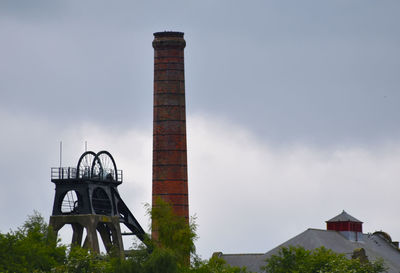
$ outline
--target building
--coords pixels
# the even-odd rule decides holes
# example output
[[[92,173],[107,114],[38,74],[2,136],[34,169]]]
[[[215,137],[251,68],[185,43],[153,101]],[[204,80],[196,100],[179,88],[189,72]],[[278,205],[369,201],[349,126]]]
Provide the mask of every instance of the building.
[[[225,260],[229,265],[234,266],[245,267],[252,272],[261,272],[260,267],[265,265],[265,260],[271,256],[278,253],[280,248],[291,246],[301,246],[306,249],[311,250],[323,246],[337,253],[343,253],[349,258],[360,249],[364,249],[367,257],[369,261],[374,261],[381,257],[384,261],[389,273],[400,273],[400,251],[398,242],[393,242],[391,238],[387,233],[380,231],[372,233],[362,233],[362,222],[347,213],[344,210],[342,213],[327,221],[327,229],[325,230],[310,228],[269,251],[265,253],[251,254],[225,254],[221,252],[217,252],[213,254]]]

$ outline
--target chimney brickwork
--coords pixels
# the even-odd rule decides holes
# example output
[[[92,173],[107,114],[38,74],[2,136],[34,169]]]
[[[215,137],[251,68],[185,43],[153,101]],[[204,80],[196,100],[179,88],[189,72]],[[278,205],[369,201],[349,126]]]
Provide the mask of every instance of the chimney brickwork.
[[[154,34],[153,46],[154,50],[154,102],[153,125],[153,168],[152,201],[154,205],[157,198],[161,198],[172,206],[174,213],[187,219],[187,222],[189,217],[188,196],[187,161],[186,130],[185,97],[184,62],[184,49],[186,45],[182,32],[158,32]]]

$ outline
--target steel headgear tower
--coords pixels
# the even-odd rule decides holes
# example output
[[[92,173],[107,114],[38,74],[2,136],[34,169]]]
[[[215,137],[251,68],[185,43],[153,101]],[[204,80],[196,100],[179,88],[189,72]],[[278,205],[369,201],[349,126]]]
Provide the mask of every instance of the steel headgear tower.
[[[183,37],[185,33],[179,32],[158,32],[154,34],[154,39],[152,44],[154,49],[154,93],[153,138],[153,168],[152,201],[154,205],[158,197],[170,203],[175,213],[180,216],[185,217],[187,221],[189,216],[188,199],[187,160],[185,104],[184,61],[184,50],[186,43]],[[157,236],[153,225],[153,238]]]

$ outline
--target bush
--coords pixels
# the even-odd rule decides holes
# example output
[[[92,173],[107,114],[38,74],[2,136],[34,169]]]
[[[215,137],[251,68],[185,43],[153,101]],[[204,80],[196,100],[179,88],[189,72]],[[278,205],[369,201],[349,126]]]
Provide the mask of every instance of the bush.
[[[50,272],[51,269],[59,265],[64,263],[66,256],[66,247],[61,245],[54,232],[45,222],[43,218],[36,210],[33,215],[29,216],[23,226],[16,231],[11,231],[5,234],[0,234],[0,272],[18,272],[22,273],[29,272]]]
[[[298,247],[288,246],[290,247],[282,247],[277,255],[273,255],[266,260],[267,265],[262,268],[266,273],[295,273],[299,272],[304,273],[371,273],[387,272],[381,260],[374,262],[368,262],[364,263],[357,259],[347,259],[344,254],[339,254],[323,247],[318,248],[311,251],[307,250],[300,246]]]

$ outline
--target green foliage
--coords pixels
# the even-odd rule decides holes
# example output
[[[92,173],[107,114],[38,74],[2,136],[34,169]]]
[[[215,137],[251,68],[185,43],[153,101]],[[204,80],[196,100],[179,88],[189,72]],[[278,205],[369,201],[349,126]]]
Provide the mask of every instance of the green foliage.
[[[34,215],[29,216],[23,226],[16,231],[11,231],[5,234],[0,234],[0,272],[19,272],[23,273],[28,272],[49,272],[54,267],[64,262],[65,258],[65,247],[60,245],[55,234],[44,221],[43,217],[38,213],[34,211]]]
[[[179,272],[179,267],[182,265],[178,261],[178,254],[171,249],[167,248],[155,248],[153,252],[149,255],[148,259],[144,262],[143,267],[143,273],[170,273]]]
[[[115,255],[101,255],[80,247],[70,247],[68,252],[66,247],[61,245],[54,232],[48,226],[41,215],[36,212],[26,220],[23,226],[16,231],[5,234],[0,234],[0,272],[9,272],[26,273],[30,272],[75,273],[109,273],[113,272],[124,273],[247,273],[244,268],[229,267],[224,260],[214,257],[209,260],[203,261],[196,255],[194,241],[196,237],[196,226],[193,217],[189,224],[181,217],[175,215],[171,207],[166,203],[160,200],[154,208],[147,207],[149,215],[157,225],[158,233],[157,242],[147,237],[146,242],[135,247],[127,258],[122,259]]]
[[[348,259],[342,254],[338,254],[329,249],[322,247],[315,249],[312,251],[307,250],[302,247],[295,247],[291,246],[287,248],[285,247],[280,249],[279,254],[272,256],[266,260],[267,265],[262,268],[265,272],[270,273],[336,273],[370,273],[387,272],[382,261],[362,263],[357,259]]]
[[[151,253],[146,249],[141,247],[140,249],[136,249],[131,252],[130,256],[125,259],[117,260],[116,263],[114,261],[114,272],[123,273],[170,273],[181,272],[179,265],[176,258],[176,254],[170,249],[155,247]]]
[[[249,272],[244,268],[234,267],[232,267],[226,264],[226,261],[220,258],[216,257],[212,257],[212,258],[206,261],[197,261],[193,264],[191,268],[188,268],[188,271],[184,271],[184,272],[199,273],[245,273]]]
[[[114,272],[112,264],[112,259],[106,255],[102,255],[94,253],[86,249],[79,247],[72,247],[69,252],[68,256],[65,262],[61,265],[57,267],[53,268],[52,272],[57,273],[91,273]]]
[[[171,206],[160,198],[156,200],[156,205],[151,208],[147,206],[148,213],[151,217],[154,226],[156,227],[158,235],[157,242],[151,242],[151,244],[157,243],[158,248],[172,250],[178,263],[182,265],[187,263],[190,256],[195,254],[195,246],[194,242],[197,238],[196,231],[196,225],[193,217],[188,225],[185,219],[174,214]]]
[[[0,234],[0,272],[9,272],[26,273],[30,272],[77,273],[110,273],[114,272],[123,273],[247,273],[246,268],[231,267],[222,259],[213,256],[210,260],[203,261],[195,254],[196,226],[192,218],[189,226],[183,218],[175,215],[171,207],[160,199],[154,209],[147,205],[148,213],[157,227],[158,233],[157,241],[152,240],[148,235],[145,243],[135,247],[127,258],[121,259],[113,255],[101,255],[79,247],[71,247],[67,255],[67,248],[61,245],[54,232],[45,222],[42,216],[36,212],[27,219],[21,228],[4,234]],[[277,255],[273,255],[266,260],[266,264],[262,269],[267,273],[373,273],[386,272],[382,261],[368,262],[362,262],[357,259],[348,259],[342,254],[338,254],[323,247],[310,251],[303,248],[290,246],[282,248]],[[191,263],[188,262],[191,256]]]
[[[158,200],[155,207],[151,208],[147,205],[148,212],[157,228],[158,233],[158,237],[157,241],[149,239],[145,242],[147,247],[141,246],[131,252],[131,256],[124,260],[120,260],[115,266],[115,272],[126,273],[246,273],[246,270],[228,266],[223,259],[213,258],[208,261],[201,261],[196,255],[194,241],[197,237],[195,232],[196,226],[192,217],[189,226],[183,218],[175,215],[169,204],[161,200]],[[192,260],[192,264],[188,264],[190,255]]]

